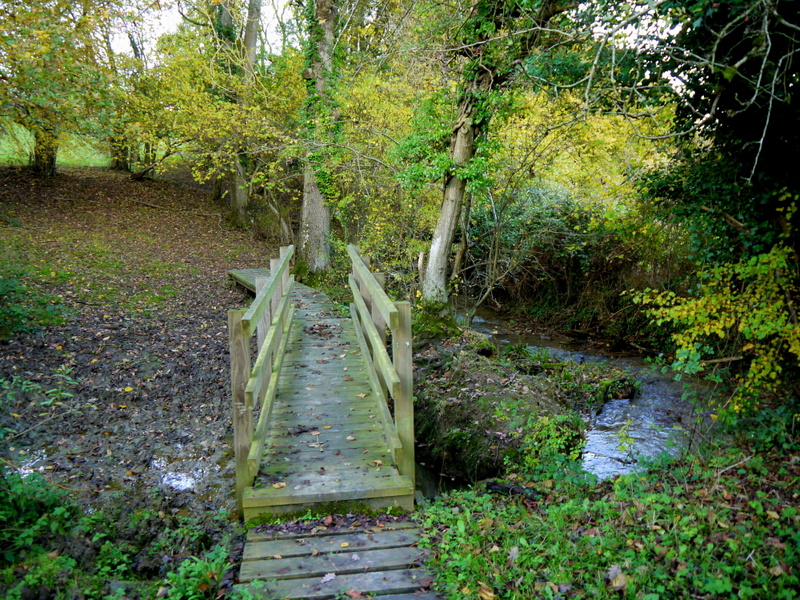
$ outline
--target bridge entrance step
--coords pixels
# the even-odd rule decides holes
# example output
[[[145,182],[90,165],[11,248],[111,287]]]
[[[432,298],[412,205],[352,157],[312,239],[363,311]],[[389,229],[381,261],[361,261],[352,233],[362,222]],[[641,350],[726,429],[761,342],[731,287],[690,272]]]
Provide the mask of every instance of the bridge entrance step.
[[[249,532],[240,573],[240,582],[245,585],[256,580],[266,581],[262,589],[250,588],[255,597],[306,600],[319,600],[344,597],[374,597],[380,600],[434,600],[440,597],[427,590],[433,581],[421,567],[428,552],[416,547],[421,535],[415,524],[401,522],[381,527],[361,527],[331,532],[323,530],[312,533],[274,535]]]

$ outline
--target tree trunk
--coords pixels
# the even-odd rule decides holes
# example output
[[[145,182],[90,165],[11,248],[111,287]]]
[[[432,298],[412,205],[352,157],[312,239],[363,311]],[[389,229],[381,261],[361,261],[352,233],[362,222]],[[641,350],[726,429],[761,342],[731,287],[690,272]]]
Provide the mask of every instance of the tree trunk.
[[[301,228],[299,239],[303,259],[311,273],[316,273],[324,271],[330,266],[330,210],[318,185],[313,165],[307,164],[305,168]]]
[[[234,162],[234,172],[229,176],[228,183],[229,204],[232,222],[238,227],[246,227],[248,224],[249,192],[248,187],[247,172],[241,161],[238,157]]]
[[[454,171],[468,163],[474,154],[476,139],[487,132],[492,115],[489,94],[506,83],[512,71],[510,65],[514,60],[531,52],[543,27],[556,15],[573,6],[575,0],[545,0],[534,19],[526,23],[523,34],[516,39],[518,56],[510,56],[505,50],[487,59],[483,46],[491,42],[484,31],[498,31],[511,28],[522,14],[519,3],[505,3],[498,0],[480,0],[473,12],[473,28],[480,33],[478,38],[466,40],[468,43],[456,51],[469,57],[469,66],[464,68],[465,80],[461,95],[459,114],[451,136],[450,155],[451,171],[445,181],[440,215],[434,232],[422,291],[424,300],[431,303],[444,303],[448,300],[447,271],[452,245],[466,188],[466,180],[461,179]],[[490,29],[479,25],[493,25]]]
[[[424,299],[429,302],[444,303],[448,300],[447,283],[447,269],[454,236],[458,223],[467,181],[452,173],[445,183],[441,208],[431,244],[426,272],[422,290]],[[451,142],[450,158],[453,165],[457,167],[466,164],[472,157],[474,151],[475,131],[469,115],[472,109],[471,103],[465,102],[462,106],[459,124],[455,129]]]
[[[111,136],[110,143],[112,154],[112,169],[131,172],[132,168],[132,152],[129,144],[123,135]]]
[[[37,175],[45,177],[53,177],[56,173],[56,162],[59,142],[57,136],[50,130],[37,125],[33,127],[34,139],[34,149],[31,159],[30,165],[33,172]]]
[[[315,124],[332,120],[333,104],[330,94],[333,72],[333,57],[337,12],[335,0],[314,0],[314,14],[309,16],[307,24],[310,32],[307,54],[311,65],[306,72],[309,90],[309,98],[306,104],[306,117],[309,123],[309,139],[327,139],[331,134],[330,126]],[[324,271],[330,266],[330,212],[323,190],[319,185],[317,169],[324,169],[324,163],[316,167],[311,161],[313,152],[308,151],[305,158],[302,217],[299,241],[299,253],[312,273]]]

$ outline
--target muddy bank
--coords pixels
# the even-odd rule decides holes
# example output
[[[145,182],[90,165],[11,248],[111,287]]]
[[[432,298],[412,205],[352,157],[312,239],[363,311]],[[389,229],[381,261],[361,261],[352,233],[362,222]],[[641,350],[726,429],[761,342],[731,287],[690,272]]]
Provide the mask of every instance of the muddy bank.
[[[460,338],[425,347],[415,354],[415,387],[417,399],[415,421],[420,460],[442,472],[473,481],[512,472],[527,474],[543,465],[544,458],[558,454],[579,458],[583,445],[583,437],[590,414],[598,411],[608,400],[635,396],[639,384],[623,369],[599,363],[573,364],[544,355],[532,355],[524,345],[497,346],[479,333],[467,330]]]
[[[233,508],[232,458],[229,401],[227,310],[247,302],[247,294],[228,283],[226,270],[264,266],[271,250],[246,233],[227,227],[203,191],[171,182],[133,182],[123,174],[98,170],[68,171],[51,181],[28,178],[22,171],[8,170],[0,172],[0,198],[3,220],[2,260],[25,265],[25,285],[50,295],[51,302],[60,304],[66,322],[0,342],[0,378],[4,397],[0,425],[8,430],[0,443],[3,461],[27,471],[36,471],[88,509],[105,506],[150,507],[162,518],[189,514],[212,533],[221,527],[212,517]]]

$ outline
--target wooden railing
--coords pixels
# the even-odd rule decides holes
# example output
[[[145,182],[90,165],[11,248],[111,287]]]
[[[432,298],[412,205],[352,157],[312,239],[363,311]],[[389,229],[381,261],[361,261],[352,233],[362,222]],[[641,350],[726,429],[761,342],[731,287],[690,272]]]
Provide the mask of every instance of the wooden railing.
[[[371,387],[378,398],[387,437],[400,474],[415,480],[413,389],[411,321],[410,304],[406,302],[392,302],[384,291],[384,274],[369,272],[369,258],[362,257],[357,247],[347,246],[353,269],[349,277],[349,283],[355,300],[351,306],[351,314],[361,346],[368,363]],[[387,348],[387,328],[391,332],[392,352],[390,357]],[[389,406],[389,398],[393,401],[393,416]]]
[[[257,473],[267,433],[279,375],[286,349],[294,308],[289,299],[295,278],[289,274],[289,265],[294,253],[294,246],[280,248],[280,259],[270,259],[270,278],[256,278],[256,297],[248,309],[228,310],[228,319],[230,346],[236,485],[236,498],[241,513],[242,494],[245,488],[251,485]],[[251,362],[251,337],[257,333],[257,348],[255,362]],[[254,410],[260,408],[258,421],[254,428]]]

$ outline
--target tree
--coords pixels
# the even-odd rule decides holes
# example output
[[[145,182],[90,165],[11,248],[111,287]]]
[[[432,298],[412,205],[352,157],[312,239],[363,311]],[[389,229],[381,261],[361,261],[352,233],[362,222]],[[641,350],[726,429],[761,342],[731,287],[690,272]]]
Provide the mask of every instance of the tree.
[[[315,273],[326,270],[330,263],[330,251],[331,219],[329,202],[335,193],[330,174],[327,170],[325,142],[334,134],[337,119],[332,93],[336,75],[334,57],[337,27],[338,9],[335,0],[309,0],[306,5],[305,22],[307,36],[305,53],[308,65],[304,72],[307,83],[307,97],[304,109],[305,126],[309,147],[306,152],[303,175],[303,192],[302,213],[299,237],[299,254],[310,272]]]
[[[36,173],[47,176],[54,176],[59,137],[62,132],[98,133],[105,128],[113,112],[107,66],[102,53],[102,41],[111,24],[116,8],[113,3],[96,3],[90,0],[78,3],[56,0],[45,2],[22,3],[4,0],[0,4],[0,19],[3,23],[0,39],[0,116],[21,124],[33,133],[35,143],[31,166]]]
[[[538,43],[540,36],[553,18],[569,9],[574,4],[564,0],[546,0],[539,2],[506,3],[495,0],[479,0],[471,9],[469,15],[460,28],[461,35],[460,44],[452,51],[465,59],[457,114],[451,130],[449,148],[449,167],[445,175],[439,218],[432,238],[423,284],[423,298],[429,303],[444,303],[447,299],[447,271],[453,241],[470,176],[469,172],[476,150],[476,144],[487,135],[489,124],[500,103],[520,59],[526,57]]]

